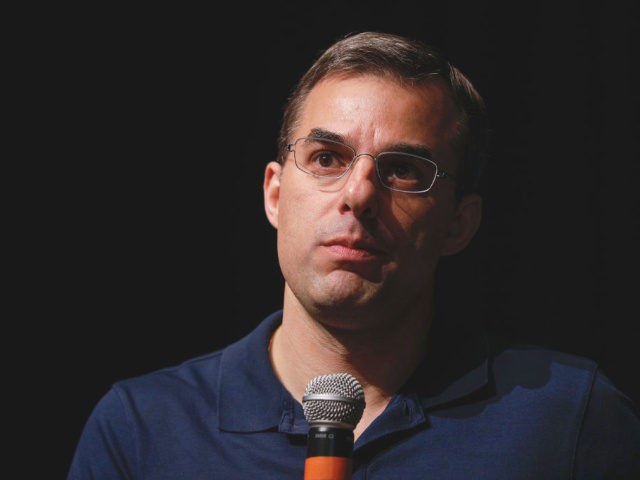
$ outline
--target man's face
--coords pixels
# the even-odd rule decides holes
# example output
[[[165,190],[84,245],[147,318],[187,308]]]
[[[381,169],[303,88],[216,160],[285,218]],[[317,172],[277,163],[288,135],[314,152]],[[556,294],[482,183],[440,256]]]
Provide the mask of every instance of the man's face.
[[[282,169],[276,162],[268,165],[265,180],[265,206],[268,218],[278,231],[278,256],[286,284],[285,301],[297,302],[314,315],[371,318],[402,314],[405,306],[428,302],[439,255],[455,253],[451,238],[459,229],[458,206],[455,199],[455,183],[450,179],[438,179],[428,193],[414,194],[392,191],[381,185],[372,156],[361,156],[345,177],[329,182],[313,177],[297,168],[290,152]],[[330,77],[315,86],[304,103],[298,128],[290,141],[321,131],[335,136],[361,153],[374,155],[400,144],[430,150],[438,167],[456,175],[457,162],[452,140],[455,136],[457,111],[445,88],[436,81],[418,88],[403,87],[389,79],[368,75],[351,77]]]

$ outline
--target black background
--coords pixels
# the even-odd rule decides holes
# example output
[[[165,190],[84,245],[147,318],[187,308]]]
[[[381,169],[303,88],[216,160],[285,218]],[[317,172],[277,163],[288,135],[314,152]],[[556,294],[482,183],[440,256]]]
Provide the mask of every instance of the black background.
[[[600,4],[471,1],[460,2],[395,2],[379,7],[366,3],[327,2],[310,7],[280,5],[207,7],[201,10],[172,6],[141,9],[91,8],[59,23],[49,40],[36,43],[42,88],[33,95],[42,99],[40,121],[50,136],[49,159],[32,174],[45,185],[54,186],[37,204],[37,229],[30,241],[39,247],[31,280],[40,293],[24,305],[38,308],[47,325],[37,336],[46,346],[45,376],[52,384],[37,397],[54,409],[57,462],[65,473],[82,427],[93,406],[113,381],[165,367],[220,347],[248,332],[266,315],[280,306],[283,286],[275,255],[275,230],[266,222],[262,204],[262,177],[265,164],[274,158],[282,105],[294,83],[321,50],[346,33],[363,30],[381,30],[405,34],[438,46],[470,77],[487,102],[494,131],[493,152],[486,189],[484,223],[468,250],[443,262],[444,301],[468,317],[518,338],[595,358],[623,391],[640,403],[638,333],[638,185],[640,173],[635,32],[638,26],[632,2]]]

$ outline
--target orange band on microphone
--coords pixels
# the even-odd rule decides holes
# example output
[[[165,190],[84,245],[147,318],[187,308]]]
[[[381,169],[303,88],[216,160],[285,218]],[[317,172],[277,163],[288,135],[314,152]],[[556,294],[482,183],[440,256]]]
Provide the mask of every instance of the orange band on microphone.
[[[352,463],[351,458],[328,456],[316,456],[306,458],[305,463],[304,480],[347,480],[351,479]]]

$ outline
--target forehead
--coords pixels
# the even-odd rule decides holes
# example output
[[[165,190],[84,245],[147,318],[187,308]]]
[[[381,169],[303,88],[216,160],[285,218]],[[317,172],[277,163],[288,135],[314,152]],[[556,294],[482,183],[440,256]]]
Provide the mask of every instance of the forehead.
[[[393,78],[370,75],[334,76],[324,79],[313,87],[304,103],[296,130],[296,137],[308,135],[312,129],[321,129],[337,133],[354,145],[370,149],[383,148],[385,144],[404,142],[429,145],[434,150],[445,150],[456,135],[459,115],[448,89],[441,80],[436,80],[417,86],[402,85]]]

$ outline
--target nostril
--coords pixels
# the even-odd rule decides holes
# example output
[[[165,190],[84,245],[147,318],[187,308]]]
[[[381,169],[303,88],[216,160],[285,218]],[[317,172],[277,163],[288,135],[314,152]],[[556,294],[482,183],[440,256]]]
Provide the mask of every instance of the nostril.
[[[375,171],[375,166],[371,172],[371,167],[356,167],[351,173],[342,189],[342,212],[350,212],[357,217],[368,218],[374,218],[377,214],[380,188]]]

